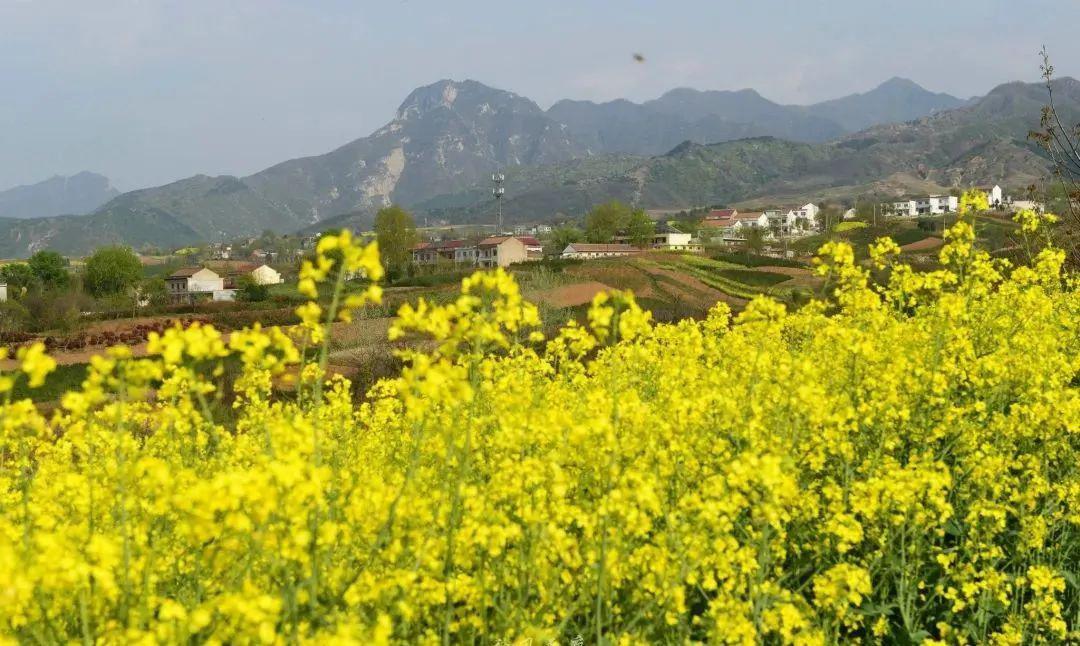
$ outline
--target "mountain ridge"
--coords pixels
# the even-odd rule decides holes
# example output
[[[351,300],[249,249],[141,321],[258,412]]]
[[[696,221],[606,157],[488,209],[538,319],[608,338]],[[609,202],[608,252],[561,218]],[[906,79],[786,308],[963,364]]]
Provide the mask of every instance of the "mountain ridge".
[[[268,228],[284,233],[318,229],[319,223],[346,214],[356,227],[367,227],[376,209],[393,202],[437,218],[486,218],[490,205],[490,172],[501,168],[508,173],[508,218],[545,218],[557,213],[577,213],[610,196],[645,205],[688,205],[699,199],[720,200],[749,197],[755,192],[846,186],[856,181],[878,181],[893,175],[932,177],[951,182],[997,170],[1028,178],[1038,173],[1039,162],[1020,141],[1038,121],[1037,85],[1000,86],[975,103],[940,111],[916,101],[918,109],[932,111],[908,122],[878,124],[858,133],[844,133],[824,140],[781,142],[773,137],[801,128],[841,128],[825,117],[805,114],[808,106],[782,106],[753,91],[673,90],[650,102],[562,103],[564,109],[586,106],[579,122],[569,125],[555,113],[522,96],[476,82],[445,79],[411,91],[388,124],[324,154],[287,160],[246,177],[200,175],[119,195],[77,224],[70,219],[0,220],[0,256],[25,255],[46,245],[74,255],[106,242],[171,245],[255,235]],[[662,151],[617,151],[616,130],[581,134],[598,122],[589,105],[608,105],[624,112],[623,132],[636,130],[642,147]],[[891,79],[869,92],[838,99],[842,104],[897,91],[934,94],[901,79]],[[686,140],[719,147],[687,150],[698,155],[673,162],[669,152]],[[1000,164],[972,153],[977,143],[1010,160]],[[1080,105],[1080,92],[1073,92],[1069,79],[1062,97]],[[657,125],[651,130],[636,127],[642,117]],[[521,188],[510,182],[524,177]],[[749,115],[757,122],[738,121]],[[722,141],[709,141],[718,132]]]
[[[21,185],[0,191],[0,217],[22,219],[69,215],[83,215],[93,211],[120,194],[107,177],[88,171],[83,171],[70,176],[56,175],[36,183]]]

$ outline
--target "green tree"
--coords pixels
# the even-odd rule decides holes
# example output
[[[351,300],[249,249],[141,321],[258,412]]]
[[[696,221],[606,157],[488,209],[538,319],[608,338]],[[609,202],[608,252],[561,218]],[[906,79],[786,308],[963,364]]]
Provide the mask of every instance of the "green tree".
[[[381,257],[388,273],[394,276],[401,275],[411,263],[412,257],[412,249],[417,241],[415,222],[412,215],[401,207],[394,205],[380,210],[375,217],[374,227]]]
[[[47,289],[60,288],[66,287],[70,281],[70,276],[67,269],[67,261],[58,253],[54,251],[39,251],[30,257],[27,266],[42,286]]]
[[[98,297],[125,293],[136,285],[142,276],[142,268],[139,259],[129,247],[121,246],[111,246],[98,249],[86,261],[84,284],[88,292],[92,295]]]
[[[747,233],[744,245],[747,255],[747,262],[749,265],[750,259],[750,253],[760,255],[764,248],[765,242],[765,229],[758,227],[751,227]]]
[[[138,290],[140,300],[144,301],[150,306],[158,307],[169,304],[170,295],[166,281],[162,278],[147,278],[139,283]]]
[[[588,241],[594,243],[610,243],[617,232],[625,228],[629,222],[632,212],[629,207],[618,201],[613,201],[594,207],[585,217],[585,236]]]
[[[244,275],[239,281],[239,288],[237,292],[237,300],[245,302],[259,302],[268,300],[270,295],[269,286],[258,283],[251,275]]]
[[[557,256],[561,254],[567,246],[576,242],[581,242],[584,238],[584,234],[580,228],[569,224],[560,226],[554,229],[550,235],[546,248],[546,254],[550,256]]]
[[[628,218],[624,228],[631,244],[640,247],[648,246],[651,242],[656,230],[656,223],[648,216],[644,210],[639,209],[631,212]]]
[[[21,297],[37,284],[37,279],[30,267],[25,263],[11,263],[0,267],[0,282],[5,282],[8,286],[8,292],[10,297],[15,298]]]

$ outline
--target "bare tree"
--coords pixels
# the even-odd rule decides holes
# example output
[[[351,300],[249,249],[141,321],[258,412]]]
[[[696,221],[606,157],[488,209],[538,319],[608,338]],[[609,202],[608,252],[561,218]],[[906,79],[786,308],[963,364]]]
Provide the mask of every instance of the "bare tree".
[[[1064,196],[1065,211],[1060,214],[1064,219],[1062,230],[1062,243],[1073,265],[1080,265],[1080,240],[1076,237],[1080,229],[1080,209],[1076,208],[1080,200],[1080,124],[1069,125],[1062,116],[1055,99],[1054,69],[1045,46],[1041,51],[1042,63],[1040,67],[1048,96],[1048,103],[1043,107],[1040,123],[1040,130],[1031,131],[1028,137],[1044,149],[1054,165],[1053,174]],[[1031,193],[1035,192],[1035,186],[1028,188]]]

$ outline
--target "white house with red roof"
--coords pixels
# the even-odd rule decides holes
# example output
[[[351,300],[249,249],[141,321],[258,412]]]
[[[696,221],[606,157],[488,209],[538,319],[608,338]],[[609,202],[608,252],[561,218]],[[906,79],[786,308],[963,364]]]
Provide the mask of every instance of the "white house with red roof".
[[[506,267],[512,264],[529,260],[528,252],[525,245],[520,239],[513,236],[492,236],[481,241],[477,246],[477,264],[482,267],[492,268],[497,267]]]
[[[641,249],[628,244],[571,243],[561,253],[562,258],[589,259],[630,256],[641,252]]]

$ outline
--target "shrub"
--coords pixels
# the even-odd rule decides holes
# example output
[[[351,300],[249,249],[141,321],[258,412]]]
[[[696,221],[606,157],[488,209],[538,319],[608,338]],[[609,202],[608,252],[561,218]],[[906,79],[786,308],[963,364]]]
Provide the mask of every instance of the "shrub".
[[[270,290],[268,286],[259,283],[250,276],[246,275],[241,278],[238,290],[236,296],[238,301],[245,302],[260,302],[268,300],[270,296]]]
[[[0,563],[4,563],[0,632],[15,642],[468,642],[543,639],[638,643],[736,642],[743,643],[1065,643],[1075,638],[1080,610],[1075,554],[1080,547],[1080,391],[1080,291],[1060,274],[1064,253],[1044,249],[1031,267],[1007,267],[974,248],[972,229],[963,222],[950,233],[937,272],[916,275],[898,265],[884,285],[872,285],[845,243],[824,246],[820,265],[834,287],[831,300],[790,313],[773,299],[757,298],[736,318],[721,304],[704,320],[655,325],[626,292],[598,296],[580,324],[569,325],[543,345],[532,333],[542,322],[504,271],[479,274],[465,281],[461,298],[444,306],[423,302],[402,308],[391,337],[423,339],[417,351],[404,353],[401,377],[378,382],[357,405],[344,378],[321,379],[327,355],[317,351],[302,368],[296,343],[279,330],[236,331],[227,342],[205,325],[173,329],[149,341],[150,358],[97,360],[51,422],[26,402],[0,402],[3,509],[0,519]],[[338,313],[309,304],[298,309],[307,340],[317,346]],[[36,345],[20,352],[18,381],[43,383],[52,366]],[[347,233],[334,237],[340,263],[378,273],[377,259],[354,246]],[[324,281],[330,274],[312,264],[302,279]],[[882,265],[896,248],[881,244],[871,254]],[[233,407],[214,395],[236,387]],[[296,384],[287,396],[275,395],[274,384]],[[346,310],[378,296],[369,290]],[[234,386],[223,361],[237,366]]]
[[[860,221],[847,221],[838,223],[833,229],[834,232],[839,233],[859,229],[867,228],[870,225],[866,222]]]

